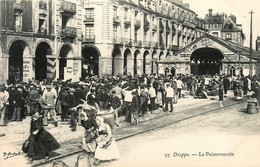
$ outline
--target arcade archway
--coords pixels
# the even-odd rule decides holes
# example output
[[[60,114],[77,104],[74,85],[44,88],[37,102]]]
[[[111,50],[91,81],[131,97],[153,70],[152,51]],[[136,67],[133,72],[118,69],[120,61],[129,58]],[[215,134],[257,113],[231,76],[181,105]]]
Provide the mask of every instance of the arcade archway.
[[[158,74],[158,66],[157,62],[158,60],[158,56],[156,51],[153,51],[152,56],[151,69],[151,73],[154,74],[154,73]]]
[[[82,74],[84,79],[86,75],[87,76],[99,75],[99,57],[101,56],[99,50],[96,48],[89,46],[87,46],[82,49],[83,65]]]
[[[112,75],[118,75],[122,74],[123,65],[121,56],[121,52],[119,48],[114,48],[112,55]]]
[[[207,74],[211,75],[220,74],[220,73],[222,66],[222,60],[224,57],[224,56],[220,50],[213,48],[199,48],[192,53],[190,58],[191,60],[191,73],[195,75],[203,75]]]
[[[151,56],[148,50],[147,49],[144,53],[143,60],[143,74],[150,74],[151,72]]]
[[[52,55],[52,52],[50,47],[48,43],[42,42],[37,47],[35,55],[35,79],[40,81],[44,79],[47,79],[47,55]],[[52,62],[49,62],[50,66],[53,66]]]
[[[73,58],[73,53],[71,47],[67,45],[65,45],[61,48],[60,52],[59,61],[59,79],[63,80],[66,79],[70,79],[66,77],[68,76],[66,75],[70,75],[66,73],[72,73],[73,61],[74,60],[68,60],[68,58]],[[72,69],[65,69],[69,67]]]
[[[139,50],[136,50],[134,54],[134,75],[138,75],[136,74],[140,75],[142,73],[143,69],[142,68],[143,64],[143,60],[141,56],[141,54]]]
[[[124,67],[123,65],[124,69],[123,67],[123,73],[124,75],[131,74],[132,73],[131,69],[132,71],[132,60],[131,51],[128,49],[126,49],[124,53]]]
[[[25,55],[29,55],[29,48],[25,42],[20,40],[16,41],[11,45],[11,46],[9,50],[9,62],[8,66],[9,70],[8,77],[9,82],[12,83],[21,82],[23,79],[23,77],[28,77],[26,71],[29,71],[30,65],[29,67],[29,62],[23,62],[23,56]]]

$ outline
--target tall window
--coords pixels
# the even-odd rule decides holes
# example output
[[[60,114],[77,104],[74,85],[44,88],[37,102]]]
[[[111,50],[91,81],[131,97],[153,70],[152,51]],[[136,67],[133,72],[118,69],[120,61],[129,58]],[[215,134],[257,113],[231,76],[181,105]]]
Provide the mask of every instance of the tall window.
[[[113,16],[116,17],[117,15],[117,7],[115,5],[113,8]]]
[[[137,41],[138,31],[138,29],[135,29],[134,38],[135,41]]]
[[[231,40],[232,38],[231,34],[228,33],[228,35],[227,33],[225,39],[227,40]]]
[[[15,31],[18,32],[22,32],[22,13],[20,13],[18,12],[15,16]]]
[[[128,16],[127,18],[128,14],[128,8],[124,8],[124,19],[127,20]]]
[[[88,24],[87,26],[86,24],[86,29],[85,33],[86,35],[86,39],[94,39],[95,38],[94,33],[94,25],[92,24]]]
[[[113,35],[114,39],[117,39],[117,25],[113,25]]]
[[[94,9],[93,8],[89,8],[87,9],[86,10],[86,18],[90,19],[94,19]]]

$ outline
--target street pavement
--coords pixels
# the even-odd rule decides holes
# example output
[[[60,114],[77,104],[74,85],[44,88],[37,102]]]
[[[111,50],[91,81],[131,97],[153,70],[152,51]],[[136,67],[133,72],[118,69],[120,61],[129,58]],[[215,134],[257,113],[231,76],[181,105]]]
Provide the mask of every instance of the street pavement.
[[[179,99],[177,104],[174,104],[174,113],[170,115],[164,112],[160,109],[155,112],[151,113],[140,119],[140,124],[137,126],[130,125],[130,124],[123,121],[125,117],[120,117],[121,126],[115,130],[115,138],[118,139],[123,138],[130,133],[139,133],[154,126],[152,124],[160,124],[161,122],[160,120],[155,118],[165,117],[168,119],[162,123],[167,124],[167,120],[168,122],[176,120],[177,121],[184,118],[198,113],[209,109],[207,105],[212,104],[213,108],[220,107],[220,104],[217,97],[209,97],[209,99],[194,99],[194,97],[189,95],[188,92],[184,92],[186,97]],[[5,148],[1,147],[1,153],[6,152],[20,152],[22,143],[27,139],[29,135],[30,121],[30,117],[28,117],[22,122],[12,122],[8,123],[8,126],[0,127],[0,132],[5,134],[5,136],[0,137],[0,143],[5,146]],[[84,129],[79,125],[76,132],[71,132],[70,128],[68,123],[63,123],[59,122],[59,126],[55,127],[51,124],[47,127],[45,127],[61,144],[62,147],[56,151],[59,154],[63,154],[68,152],[72,152],[78,149],[81,144],[79,138],[83,135]],[[232,96],[232,91],[230,91],[225,99],[228,105],[229,100]],[[194,109],[194,108],[197,108],[196,113]],[[201,106],[206,106],[202,109]],[[226,103],[224,101],[224,106]]]

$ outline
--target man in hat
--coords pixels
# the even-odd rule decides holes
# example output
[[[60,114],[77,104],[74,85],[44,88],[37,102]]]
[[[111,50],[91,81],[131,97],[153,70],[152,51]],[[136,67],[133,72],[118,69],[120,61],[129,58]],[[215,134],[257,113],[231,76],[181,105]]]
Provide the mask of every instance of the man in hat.
[[[29,99],[28,97],[29,103],[28,103],[30,107],[30,114],[33,115],[34,115],[34,114],[39,112],[39,100],[40,96],[39,91],[34,87],[36,86],[32,85],[30,86]]]
[[[166,107],[165,112],[168,112],[168,104],[170,103],[171,110],[169,111],[172,112],[173,112],[173,104],[172,100],[174,96],[174,91],[172,87],[171,87],[169,83],[168,84],[167,82],[165,91],[166,95]]]
[[[63,88],[62,86],[62,89],[59,95],[59,100],[61,103],[61,109],[62,113],[61,115],[61,119],[62,123],[66,118],[67,120],[68,113],[69,97],[69,88],[64,86]]]
[[[112,110],[114,110],[114,113],[115,123],[118,127],[119,125],[118,114],[118,110],[121,105],[121,101],[120,100],[116,95],[116,91],[114,90],[111,91],[112,95],[109,100],[109,105],[110,105]]]
[[[5,87],[4,85],[0,85],[0,126],[6,126],[5,122],[4,121],[5,114],[6,110],[6,106],[8,103],[9,95],[7,91],[6,92]]]
[[[22,92],[23,87],[20,84],[19,87],[18,85],[14,94],[14,100],[13,102],[14,106],[14,110],[12,118],[12,121],[22,121],[21,116],[22,109],[23,105],[23,101]]]
[[[70,127],[72,131],[76,131],[76,125],[77,127],[76,121],[77,111],[75,107],[77,106],[77,102],[75,92],[76,94],[76,92],[75,88],[71,88],[69,92],[69,101],[68,106],[71,116],[71,122],[70,120],[71,124]]]
[[[51,85],[46,85],[46,91],[44,92],[42,102],[43,102],[44,118],[44,125],[47,126],[48,124],[48,113],[50,113],[50,115],[54,121],[54,124],[56,128],[58,125],[57,119],[56,118],[55,105],[55,101],[56,97],[54,93],[51,91],[52,89]]]

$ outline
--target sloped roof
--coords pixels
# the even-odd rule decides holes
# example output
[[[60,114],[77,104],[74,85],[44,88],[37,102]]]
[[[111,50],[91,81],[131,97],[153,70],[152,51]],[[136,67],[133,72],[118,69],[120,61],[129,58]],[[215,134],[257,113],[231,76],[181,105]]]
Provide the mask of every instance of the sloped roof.
[[[176,53],[174,54],[177,55],[183,51],[187,48],[196,43],[200,40],[206,37],[211,39],[216,42],[222,45],[232,51],[236,53],[241,53],[241,55],[243,55],[249,58],[250,58],[250,48],[245,46],[242,46],[238,44],[234,43],[230,41],[223,40],[223,39],[212,36],[206,33],[207,34],[205,34],[199,38],[192,42],[188,45]],[[255,59],[259,59],[260,57],[260,53],[252,49],[252,58]]]
[[[206,16],[205,20],[206,24],[223,24],[224,20],[224,16],[222,15],[214,15],[210,16]]]

